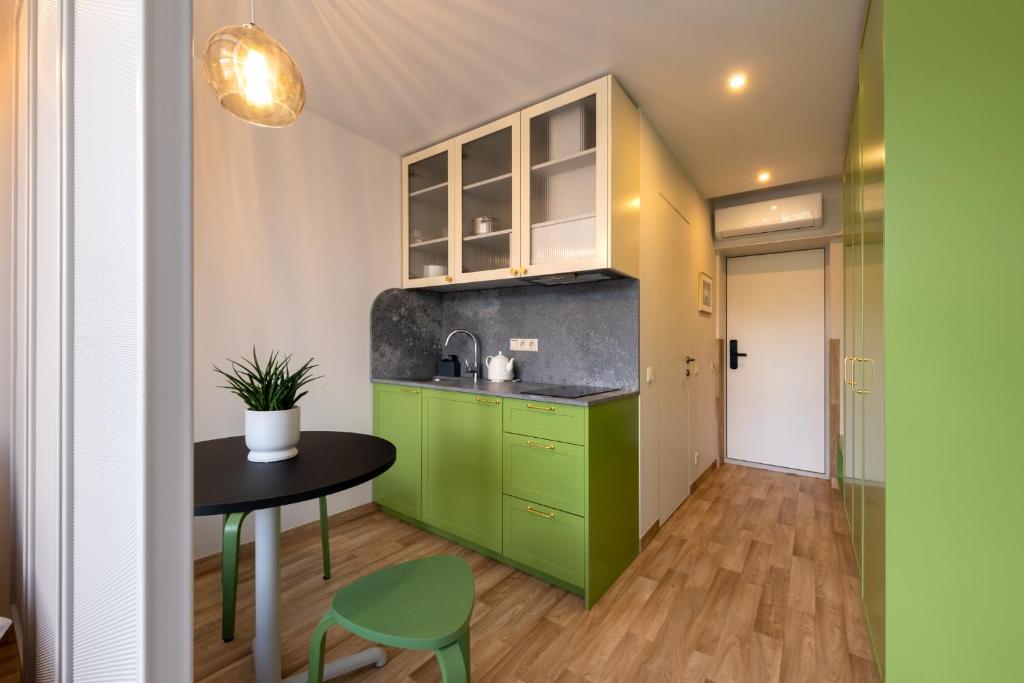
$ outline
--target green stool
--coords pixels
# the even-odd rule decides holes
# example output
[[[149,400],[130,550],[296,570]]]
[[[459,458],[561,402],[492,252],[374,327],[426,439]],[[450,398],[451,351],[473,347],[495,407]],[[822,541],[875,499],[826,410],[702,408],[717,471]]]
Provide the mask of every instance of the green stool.
[[[249,512],[238,512],[225,515],[223,524],[222,551],[222,639],[226,642],[233,641],[236,607],[239,544],[242,524]],[[325,497],[319,497],[319,506],[321,541],[323,561],[323,577],[326,581],[330,576],[329,524]]]
[[[338,625],[367,640],[390,647],[435,651],[445,683],[470,683],[470,641],[469,624],[475,600],[474,575],[465,560],[457,556],[445,555],[424,558],[385,568],[357,580],[341,589],[335,595],[330,608],[315,629],[311,644],[308,677],[309,683],[321,683],[323,675],[326,632],[331,626]]]

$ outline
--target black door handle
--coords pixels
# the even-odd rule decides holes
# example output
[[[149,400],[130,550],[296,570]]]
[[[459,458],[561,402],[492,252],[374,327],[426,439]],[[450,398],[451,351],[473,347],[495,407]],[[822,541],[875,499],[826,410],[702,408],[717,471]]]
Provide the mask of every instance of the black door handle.
[[[685,362],[687,364],[694,362],[695,362],[696,359],[692,357],[686,355]]]
[[[729,363],[730,369],[738,369],[738,357],[747,357],[748,353],[742,353],[738,351],[738,340],[734,339],[729,341]]]

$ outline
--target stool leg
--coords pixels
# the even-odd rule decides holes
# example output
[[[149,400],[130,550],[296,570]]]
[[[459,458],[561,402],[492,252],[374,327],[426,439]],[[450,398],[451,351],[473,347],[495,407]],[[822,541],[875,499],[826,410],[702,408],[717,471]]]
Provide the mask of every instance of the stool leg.
[[[238,563],[238,556],[241,527],[247,513],[243,512],[225,514],[222,538],[222,639],[226,642],[233,640],[235,620],[237,587]]]
[[[437,658],[440,666],[444,683],[470,683],[470,635],[468,627],[463,635],[458,641],[436,651]]]
[[[330,557],[329,534],[329,527],[326,497],[319,497],[321,542],[323,561],[323,578],[326,580],[330,578]]]
[[[335,623],[333,617],[329,611],[321,620],[315,629],[311,640],[310,655],[308,665],[308,683],[321,683],[323,678],[325,651],[325,643],[327,630]]]

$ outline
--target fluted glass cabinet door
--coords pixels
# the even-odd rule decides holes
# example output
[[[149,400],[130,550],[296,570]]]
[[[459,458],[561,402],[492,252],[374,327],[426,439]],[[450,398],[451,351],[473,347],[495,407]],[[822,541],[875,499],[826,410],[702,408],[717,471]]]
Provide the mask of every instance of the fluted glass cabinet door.
[[[608,262],[608,188],[607,139],[609,84],[606,78],[525,110],[522,115],[523,149],[523,266],[527,275],[540,275],[606,267]]]
[[[458,269],[456,282],[486,281],[518,276],[520,268],[520,115],[516,113],[458,137],[455,142],[456,168],[456,213],[455,228],[458,238],[456,246]]]
[[[452,264],[455,249],[451,240],[452,226],[453,185],[451,181],[453,167],[452,142],[446,142],[405,158],[403,162],[403,280],[406,287],[442,285],[453,282]]]

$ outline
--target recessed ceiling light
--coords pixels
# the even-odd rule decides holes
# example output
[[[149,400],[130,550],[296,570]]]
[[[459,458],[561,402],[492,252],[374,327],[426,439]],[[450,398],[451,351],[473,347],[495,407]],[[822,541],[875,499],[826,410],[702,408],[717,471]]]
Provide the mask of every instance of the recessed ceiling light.
[[[746,73],[742,72],[736,72],[729,76],[727,80],[728,89],[734,92],[738,92],[744,89],[748,82],[748,77]]]
[[[757,181],[760,183],[764,183],[768,182],[771,178],[771,173],[766,170],[761,170],[757,175]]]
[[[773,205],[770,206],[770,210],[777,210],[778,208],[778,206],[773,204]]]

